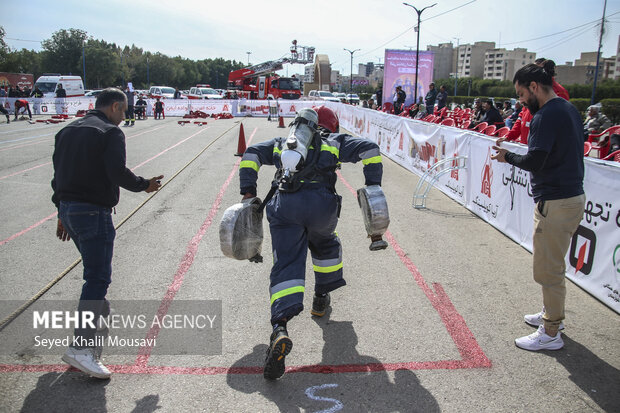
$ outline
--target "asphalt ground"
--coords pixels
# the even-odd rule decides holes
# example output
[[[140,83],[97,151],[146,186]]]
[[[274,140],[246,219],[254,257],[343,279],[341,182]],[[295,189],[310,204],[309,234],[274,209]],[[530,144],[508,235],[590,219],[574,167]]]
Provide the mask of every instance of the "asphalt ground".
[[[269,306],[270,235],[264,220],[263,264],[225,258],[220,251],[218,229],[224,209],[240,200],[237,149],[240,119],[209,120],[207,126],[178,126],[176,117],[157,121],[150,119],[124,129],[127,139],[127,166],[146,178],[163,173],[165,186],[118,229],[113,262],[113,280],[107,298],[114,300],[152,300],[165,306],[186,300],[222,300],[222,352],[211,356],[164,355],[153,352],[102,356],[113,373],[111,380],[96,380],[68,367],[60,360],[62,349],[56,355],[37,355],[27,351],[0,355],[0,411],[51,412],[177,412],[186,411],[225,412],[393,412],[620,412],[620,317],[571,282],[567,282],[565,347],[560,351],[529,352],[515,348],[514,339],[535,330],[523,323],[523,315],[541,310],[541,293],[531,274],[531,254],[437,190],[430,190],[426,211],[411,208],[413,189],[420,178],[384,157],[383,187],[388,201],[391,221],[386,251],[371,252],[354,190],[363,186],[362,164],[343,164],[337,188],[344,200],[338,230],[343,245],[345,286],[332,294],[332,308],[324,318],[310,317],[311,293],[304,297],[305,311],[288,324],[294,347],[287,359],[287,373],[276,383],[262,378],[262,365],[270,333]],[[55,239],[56,215],[51,198],[53,135],[64,126],[21,122],[0,125],[0,300],[27,301],[79,257],[75,245]],[[78,265],[45,294],[40,300],[77,300],[80,294],[82,266]],[[244,118],[245,138],[253,144],[287,133],[264,118]],[[119,222],[147,199],[148,194],[123,191],[113,219]],[[266,195],[274,170],[266,165],[259,173],[259,196]],[[16,332],[13,322],[0,332],[0,343]],[[307,261],[307,291],[313,291],[312,265]]]

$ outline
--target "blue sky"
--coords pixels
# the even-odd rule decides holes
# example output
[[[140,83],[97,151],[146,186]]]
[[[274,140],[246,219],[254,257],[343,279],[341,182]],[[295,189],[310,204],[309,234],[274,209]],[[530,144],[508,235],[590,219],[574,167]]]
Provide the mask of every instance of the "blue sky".
[[[350,54],[342,49],[362,49],[355,53],[353,73],[357,73],[357,63],[383,62],[384,48],[404,49],[415,48],[417,16],[413,9],[395,0],[320,0],[296,2],[277,0],[267,2],[243,0],[230,1],[192,0],[72,1],[16,1],[2,0],[3,20],[7,42],[11,48],[41,49],[38,41],[50,38],[53,32],[60,29],[77,28],[87,31],[90,36],[123,45],[135,45],[149,51],[195,59],[222,57],[248,63],[248,50],[253,64],[286,56],[293,38],[301,45],[314,46],[317,53],[328,54],[334,68],[345,74],[349,74]],[[602,16],[604,0],[418,0],[409,3],[421,8],[438,3],[423,12],[420,36],[420,49],[425,50],[427,45],[449,42],[472,43],[476,41],[495,41],[497,46],[509,48],[524,47],[542,57],[550,58],[560,64],[577,59],[581,52],[596,51],[598,40],[598,25]],[[603,57],[616,55],[620,31],[620,0],[608,0],[606,34],[603,40]],[[289,65],[289,74],[304,72],[301,65]]]

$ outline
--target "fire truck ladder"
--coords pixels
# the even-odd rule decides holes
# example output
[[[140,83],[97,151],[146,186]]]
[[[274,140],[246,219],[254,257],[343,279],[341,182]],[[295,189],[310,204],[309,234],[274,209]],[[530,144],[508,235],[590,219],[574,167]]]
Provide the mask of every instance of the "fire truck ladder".
[[[440,177],[452,171],[462,169],[467,169],[466,163],[467,157],[465,156],[458,156],[442,160],[436,163],[424,173],[418,182],[413,195],[413,207],[416,209],[426,209],[426,201],[428,193]]]

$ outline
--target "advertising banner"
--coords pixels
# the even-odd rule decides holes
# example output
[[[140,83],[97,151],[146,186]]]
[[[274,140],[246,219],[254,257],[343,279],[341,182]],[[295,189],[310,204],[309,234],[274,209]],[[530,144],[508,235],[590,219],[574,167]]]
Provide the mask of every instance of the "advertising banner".
[[[414,95],[416,80],[416,51],[405,50],[385,49],[385,60],[383,86],[383,102],[394,103],[395,88],[400,85],[406,94],[405,107],[414,103]],[[427,51],[422,51],[419,53],[418,76],[418,89],[417,96],[423,98],[430,88],[428,86],[432,81],[434,57],[433,52]]]
[[[382,154],[420,176],[430,170],[430,178],[438,178],[435,187],[461,204],[528,250],[532,252],[532,239],[534,203],[531,190],[530,173],[508,164],[491,160],[493,139],[476,132],[394,116],[381,112],[352,106],[329,103],[339,116],[341,127],[379,144]],[[620,164],[585,158],[585,171],[584,188],[586,195],[586,206],[583,220],[573,237],[566,259],[566,276],[601,301],[620,314],[620,191],[613,191],[620,179]],[[466,156],[465,168],[448,171],[440,176],[436,176],[443,168],[434,171],[432,167],[438,162],[458,156]],[[509,150],[521,154],[527,153],[527,147],[523,145],[503,143]],[[455,164],[454,159],[446,163]]]

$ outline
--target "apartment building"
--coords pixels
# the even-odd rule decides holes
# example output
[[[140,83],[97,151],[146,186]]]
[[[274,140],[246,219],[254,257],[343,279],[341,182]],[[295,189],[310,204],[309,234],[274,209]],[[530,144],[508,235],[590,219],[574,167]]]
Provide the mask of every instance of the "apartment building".
[[[485,52],[490,49],[495,49],[495,42],[476,42],[473,44],[464,44],[459,46],[457,56],[457,69],[458,77],[475,77],[482,78],[484,74],[485,62]]]
[[[485,51],[484,60],[484,68],[483,79],[508,80],[512,80],[516,71],[527,64],[534,63],[536,59],[536,53],[529,52],[524,48],[517,48],[513,50],[508,50],[504,48],[496,48]]]

